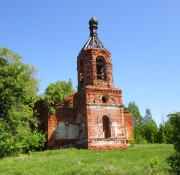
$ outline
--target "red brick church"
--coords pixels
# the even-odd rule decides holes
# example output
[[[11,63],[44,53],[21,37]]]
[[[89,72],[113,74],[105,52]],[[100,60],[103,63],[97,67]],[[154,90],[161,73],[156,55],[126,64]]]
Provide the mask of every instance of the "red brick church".
[[[70,107],[61,107],[57,105],[55,114],[48,114],[48,109],[37,101],[37,108],[43,131],[47,133],[47,148],[51,149],[53,148],[68,147],[72,146],[80,148],[93,149],[119,149],[126,148],[128,144],[128,140],[134,138],[133,129],[132,115],[123,109],[122,92],[120,89],[114,87],[112,67],[112,61],[110,52],[106,49],[98,37],[97,31],[98,27],[98,22],[93,16],[89,22],[90,36],[88,40],[80,52],[77,58],[78,88],[77,92],[65,98],[70,102]]]

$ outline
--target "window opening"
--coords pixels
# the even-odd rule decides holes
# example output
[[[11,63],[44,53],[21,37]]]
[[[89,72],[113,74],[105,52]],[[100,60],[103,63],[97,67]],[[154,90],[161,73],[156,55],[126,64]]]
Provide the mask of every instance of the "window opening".
[[[108,116],[103,116],[103,130],[105,139],[112,137],[111,136],[110,122],[110,120]]]
[[[106,101],[106,97],[102,97],[103,104],[104,103],[106,103],[107,99]]]
[[[105,66],[104,58],[102,57],[97,57],[96,61],[96,65],[97,79],[100,79],[105,80],[106,79]]]

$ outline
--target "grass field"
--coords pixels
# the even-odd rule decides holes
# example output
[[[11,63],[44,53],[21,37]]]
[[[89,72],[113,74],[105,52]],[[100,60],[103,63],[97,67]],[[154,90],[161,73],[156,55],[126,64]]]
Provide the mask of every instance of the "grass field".
[[[173,145],[161,144],[149,144],[147,145],[136,145],[126,150],[99,151],[78,149],[73,148],[69,149],[51,150],[40,152],[35,152],[28,155],[23,154],[17,157],[11,157],[5,158],[0,160],[0,174],[5,175],[77,175],[117,175],[131,175],[162,174],[168,174],[168,166],[165,161],[166,157],[173,152]]]

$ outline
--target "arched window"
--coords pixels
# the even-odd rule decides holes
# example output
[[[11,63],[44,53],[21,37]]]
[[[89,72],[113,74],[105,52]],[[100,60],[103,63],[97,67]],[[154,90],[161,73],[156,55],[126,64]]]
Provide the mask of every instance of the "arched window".
[[[110,122],[110,118],[107,116],[103,116],[103,127],[104,137],[106,138],[110,138],[111,137],[111,133]]]
[[[98,56],[96,60],[96,65],[97,79],[99,79],[106,80],[106,76],[105,63],[104,58],[100,56]]]

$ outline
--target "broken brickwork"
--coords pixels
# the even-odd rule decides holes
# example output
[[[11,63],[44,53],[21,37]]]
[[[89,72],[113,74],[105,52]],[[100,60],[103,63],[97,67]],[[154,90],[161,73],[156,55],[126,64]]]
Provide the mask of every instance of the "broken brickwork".
[[[98,22],[93,16],[89,23],[90,27],[90,37],[80,52],[77,58],[78,90],[76,93],[65,98],[70,101],[70,105],[68,108],[62,107],[57,105],[56,111],[54,115],[48,115],[47,108],[42,109],[42,104],[39,110],[39,117],[42,122],[43,130],[47,132],[47,148],[66,147],[73,146],[81,148],[94,149],[102,149],[106,150],[115,149],[122,149],[127,147],[128,141],[134,139],[132,116],[129,112],[124,110],[122,99],[122,91],[114,87],[112,65],[111,55],[109,51],[105,49],[104,45],[102,44],[97,35]]]

